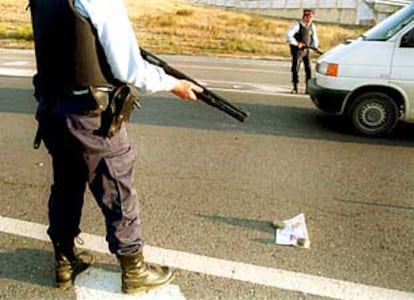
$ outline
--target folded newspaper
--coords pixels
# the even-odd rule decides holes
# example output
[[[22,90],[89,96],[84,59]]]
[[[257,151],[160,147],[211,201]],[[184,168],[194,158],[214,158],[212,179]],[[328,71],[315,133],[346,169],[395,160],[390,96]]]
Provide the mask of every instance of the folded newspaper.
[[[292,218],[281,222],[274,221],[273,224],[276,229],[275,234],[275,240],[276,244],[283,245],[290,245],[305,248],[310,248],[310,242],[305,220],[305,215],[302,213]]]

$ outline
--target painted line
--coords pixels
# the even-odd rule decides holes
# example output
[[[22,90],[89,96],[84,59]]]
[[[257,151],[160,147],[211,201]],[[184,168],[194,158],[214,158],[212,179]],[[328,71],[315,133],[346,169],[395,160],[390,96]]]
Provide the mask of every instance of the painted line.
[[[264,91],[258,90],[244,90],[225,88],[216,88],[212,87],[211,90],[217,91],[228,92],[244,94],[256,94],[272,96],[279,96],[299,98],[309,98],[309,95],[303,94],[294,94],[290,93],[290,90],[286,89],[285,91],[275,92]]]
[[[379,299],[396,300],[414,300],[414,293],[407,292],[360,284],[318,276],[249,264],[210,257],[172,250],[149,246],[144,246],[144,254],[147,260],[153,263],[167,265],[172,267],[194,272],[203,273],[209,275],[248,282],[266,286],[320,296],[329,297],[337,299],[375,300]],[[40,224],[0,216],[0,231],[11,234],[47,241],[49,240],[46,234],[47,226]],[[85,243],[82,247],[99,252],[108,253],[106,241],[104,237],[85,233],[80,235]]]
[[[221,67],[199,66],[201,65],[195,66],[180,64],[173,65],[177,68],[186,69],[195,69],[199,70],[204,69],[204,70],[223,71],[228,71],[235,72],[233,71],[242,72],[264,73],[279,74],[290,74],[290,71],[267,70],[263,69],[259,69],[231,67]],[[19,67],[19,66],[23,67],[32,65],[27,61],[13,61],[9,62],[3,63],[4,66]],[[0,75],[7,76],[16,72],[13,68],[9,68],[0,68]],[[30,67],[26,71],[20,70],[17,71],[23,71],[15,76],[22,76],[22,77],[26,76],[27,72],[32,74],[36,71]]]
[[[126,300],[130,299],[143,300],[184,300],[186,299],[180,290],[179,286],[170,284],[164,287],[143,294],[129,295],[122,293],[121,288],[121,274],[118,272],[112,272],[92,267],[91,267],[76,278],[75,285],[76,300],[99,300],[103,299],[114,300]]]
[[[212,62],[218,64],[222,64],[226,63],[246,65],[264,65],[262,66],[276,65],[283,66],[290,65],[290,60],[285,60],[250,58],[222,57],[224,56],[204,56],[182,55],[166,54],[164,55],[160,55],[161,58],[169,63],[175,61],[181,62],[182,61],[194,63],[206,62],[210,63]]]
[[[32,69],[22,69],[10,68],[0,67],[0,76],[8,76],[27,77],[31,77],[34,75],[35,71]]]
[[[280,89],[280,87],[269,83],[265,84],[266,83],[248,82],[243,81],[215,80],[211,80],[207,79],[207,80],[198,79],[197,81],[201,84],[205,82],[208,84],[218,84],[234,86],[239,87],[239,88],[245,86],[250,86],[254,87],[258,89],[262,89],[266,90],[273,89]]]
[[[30,64],[28,61],[11,61],[13,62],[7,62],[3,64],[6,66],[26,66]]]
[[[208,70],[212,70],[229,71],[233,72],[237,71],[242,72],[266,73],[279,74],[291,74],[291,72],[289,71],[284,71],[270,70],[255,68],[250,68],[230,67],[225,67],[211,66],[213,67],[207,66],[203,66],[197,65],[199,66],[193,66],[185,64],[176,64],[174,65],[176,68],[187,69],[195,69],[199,70],[201,69]]]
[[[261,87],[257,85],[257,89],[251,89],[229,88],[224,88],[209,86],[209,82],[219,84],[221,83],[226,84],[232,84],[237,86],[246,85],[254,85],[254,83],[242,82],[237,82],[215,81],[205,80],[199,79],[200,84],[207,86],[212,90],[219,91],[223,91],[239,93],[250,94],[275,95],[292,96],[297,97],[301,95],[291,95],[288,93],[288,89],[284,89],[283,87],[274,86],[273,88],[269,88],[269,86],[264,87],[264,90],[260,89]],[[32,77],[36,71],[29,69],[24,69],[8,68],[0,67],[0,76],[21,77]]]

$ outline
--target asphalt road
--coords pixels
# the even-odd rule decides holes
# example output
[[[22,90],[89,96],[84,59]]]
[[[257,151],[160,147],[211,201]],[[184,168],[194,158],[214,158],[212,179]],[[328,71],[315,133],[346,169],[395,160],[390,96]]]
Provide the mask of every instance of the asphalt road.
[[[412,300],[414,289],[414,190],[413,125],[400,124],[391,137],[380,139],[361,137],[352,132],[346,120],[317,112],[306,95],[289,95],[289,65],[284,62],[234,60],[229,59],[174,57],[164,58],[234,103],[250,111],[251,116],[246,123],[239,123],[219,111],[200,103],[195,104],[177,100],[170,94],[149,95],[142,98],[143,109],[135,112],[128,128],[132,142],[137,149],[136,184],[142,206],[143,230],[147,245],[243,263],[406,292]],[[49,158],[44,147],[37,151],[31,148],[35,126],[33,115],[35,108],[30,77],[0,76],[0,156],[0,178],[1,216],[47,225],[46,204],[51,174]],[[62,292],[53,288],[53,261],[50,243],[0,231],[0,299],[77,299],[73,291]],[[264,285],[181,269],[174,282],[188,299],[326,299],[317,294],[311,295],[298,291],[288,291]],[[284,220],[301,213],[305,214],[311,242],[309,250],[276,245],[271,221],[275,219]],[[105,234],[101,213],[88,192],[82,222],[82,231],[101,236]],[[31,73],[32,53],[1,51],[0,70],[10,69]],[[98,253],[98,267],[118,271],[115,260],[112,256]]]

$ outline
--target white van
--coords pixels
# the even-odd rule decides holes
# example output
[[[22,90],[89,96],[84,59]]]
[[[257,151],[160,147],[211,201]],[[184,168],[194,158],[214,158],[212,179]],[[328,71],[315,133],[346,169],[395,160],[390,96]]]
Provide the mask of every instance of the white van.
[[[308,82],[308,91],[312,100],[317,107],[325,112],[349,116],[355,128],[361,133],[371,136],[379,136],[388,134],[393,130],[399,120],[414,123],[414,1],[387,18],[369,30],[359,38],[337,46],[319,57],[316,64],[315,77]]]

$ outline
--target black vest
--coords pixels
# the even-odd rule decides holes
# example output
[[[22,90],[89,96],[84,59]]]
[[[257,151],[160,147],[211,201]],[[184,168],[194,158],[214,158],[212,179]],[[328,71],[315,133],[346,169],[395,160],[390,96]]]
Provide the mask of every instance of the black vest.
[[[90,21],[79,14],[73,6],[73,0],[30,0],[30,4],[36,56],[37,72],[33,80],[36,95],[65,95],[68,91],[93,86],[111,86],[117,82],[113,76],[94,28]]]
[[[294,36],[295,39],[299,42],[303,43],[307,46],[309,47],[311,45],[312,37],[312,33],[313,35],[312,29],[313,25],[311,23],[310,26],[306,27],[300,22],[299,23],[299,30]]]

